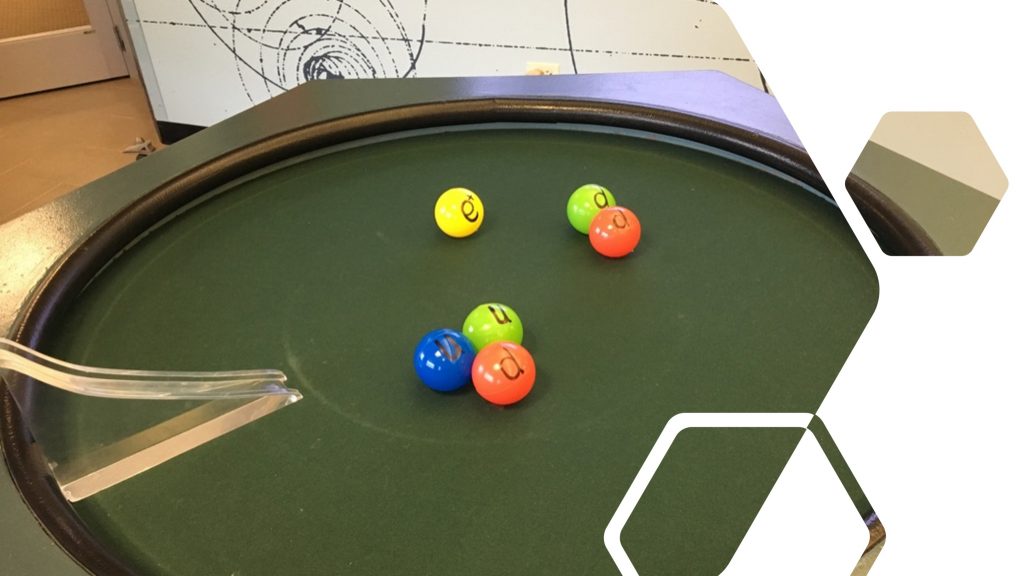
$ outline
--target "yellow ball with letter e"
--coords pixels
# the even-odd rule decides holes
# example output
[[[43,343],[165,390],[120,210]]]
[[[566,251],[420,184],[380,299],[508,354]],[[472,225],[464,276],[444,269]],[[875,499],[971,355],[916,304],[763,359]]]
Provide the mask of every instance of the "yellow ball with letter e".
[[[440,195],[435,205],[434,216],[438,227],[447,235],[454,238],[465,238],[475,233],[483,223],[484,217],[484,205],[477,194],[466,188],[451,188]]]

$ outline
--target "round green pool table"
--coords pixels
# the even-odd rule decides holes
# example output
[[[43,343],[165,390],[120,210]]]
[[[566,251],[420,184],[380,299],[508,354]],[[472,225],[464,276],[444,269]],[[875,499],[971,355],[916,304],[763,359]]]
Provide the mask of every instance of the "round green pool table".
[[[46,470],[10,455],[32,439],[14,410],[5,424],[4,448],[16,482],[53,537],[87,569],[106,574],[616,574],[602,533],[666,421],[679,412],[815,412],[873,312],[879,292],[873,268],[804,154],[796,147],[717,120],[634,105],[543,98],[426,103],[306,124],[180,169],[104,224],[52,271],[20,316],[17,338],[55,356],[83,364],[132,368],[212,370],[252,367],[280,368],[305,400],[71,506],[45,483]],[[718,574],[727,564],[800,438],[800,430],[693,430],[682,434],[621,535],[640,574]],[[413,348],[424,333],[440,327],[457,328],[474,305],[502,301],[519,311],[539,374],[533,393],[512,408],[493,407],[468,390],[442,395],[418,383],[412,367]],[[600,257],[566,220],[565,201],[575,188],[591,181],[606,186],[643,221],[644,236],[635,254],[617,261]],[[35,409],[49,411],[46,449],[61,452],[101,444],[166,408],[153,402],[111,421],[104,402],[41,389]],[[439,193],[455,185],[474,189],[486,203],[486,221],[477,235],[457,241],[434,225],[432,207]]]

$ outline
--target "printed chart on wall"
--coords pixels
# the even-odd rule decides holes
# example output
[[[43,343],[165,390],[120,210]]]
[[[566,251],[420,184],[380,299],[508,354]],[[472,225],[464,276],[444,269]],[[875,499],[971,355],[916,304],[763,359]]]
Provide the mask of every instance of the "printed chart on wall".
[[[680,70],[719,70],[762,89],[765,85],[759,71],[722,8],[705,0],[521,0],[513,3],[500,0],[124,0],[125,15],[157,121],[207,126],[309,80],[329,78],[381,78],[553,74]]]

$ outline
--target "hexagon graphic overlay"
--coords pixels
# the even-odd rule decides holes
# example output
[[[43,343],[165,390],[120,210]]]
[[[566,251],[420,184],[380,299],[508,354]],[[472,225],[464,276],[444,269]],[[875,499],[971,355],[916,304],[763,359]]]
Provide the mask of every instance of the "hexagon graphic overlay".
[[[827,558],[833,565],[857,557],[851,572],[854,576],[867,574],[885,543],[884,528],[821,420],[814,415],[798,413],[681,413],[668,421],[605,530],[605,545],[621,573],[627,576],[643,574],[643,555],[652,553],[651,546],[629,541],[628,525],[638,513],[650,521],[652,509],[659,510],[661,517],[692,516],[676,524],[658,524],[665,537],[653,544],[671,552],[685,574],[744,574],[753,565],[769,570],[780,561],[788,573],[816,574],[819,567],[798,556],[801,545],[794,542],[792,550],[766,550],[764,534],[773,532],[775,527],[751,520],[740,520],[750,527],[741,536],[744,546],[731,534],[724,534],[718,525],[729,521],[718,516],[728,509],[744,508],[729,496],[730,482],[743,482],[742,466],[750,459],[755,467],[760,464],[751,449],[764,450],[769,444],[754,445],[758,440],[774,437],[775,443],[790,449],[789,434],[804,437],[787,466],[807,475],[807,454],[816,444],[818,461],[823,455],[835,478],[826,478],[818,484],[841,484],[835,488],[850,500],[845,504],[834,502],[820,510],[817,514],[850,515],[843,523],[822,522],[830,527],[845,527],[842,535],[820,534],[815,536],[828,550],[815,549],[818,558]],[[698,458],[699,466],[716,468],[722,487],[702,490],[702,500],[686,500],[688,479],[678,466],[680,433],[687,435],[686,444],[705,442],[715,443],[710,452],[686,450],[684,458]],[[687,540],[695,538],[720,538],[724,535],[733,537],[722,545],[732,546],[727,564],[710,565],[699,556],[686,556]],[[786,483],[780,469],[780,480],[771,488],[772,500],[755,504],[752,509],[756,517],[766,513],[766,523],[780,517],[779,501],[798,502],[805,497]],[[854,511],[859,521],[852,524],[852,538],[857,538],[857,526],[867,527],[866,545],[861,554],[857,545],[850,556],[851,528],[850,519]],[[679,486],[668,499],[658,493],[670,485]],[[798,506],[781,512],[784,517],[797,512]],[[670,500],[681,495],[685,505],[679,506]],[[809,530],[815,530],[814,518],[805,521],[801,515],[801,522],[810,521]],[[644,499],[652,497],[657,500],[649,505]],[[723,466],[734,468],[723,475]],[[665,458],[672,450],[676,457]]]
[[[850,174],[847,187],[863,216],[873,230],[879,230],[878,221],[893,213],[900,214],[907,224],[893,237],[876,236],[883,251],[890,255],[967,255],[972,251],[1008,187],[1008,181],[979,129],[970,115],[964,112],[890,112],[882,118]]]

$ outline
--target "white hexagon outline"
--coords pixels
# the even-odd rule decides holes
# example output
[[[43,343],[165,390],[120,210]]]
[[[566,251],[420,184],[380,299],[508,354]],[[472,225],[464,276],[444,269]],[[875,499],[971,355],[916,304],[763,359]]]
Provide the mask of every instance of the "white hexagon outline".
[[[815,415],[808,413],[679,413],[668,421],[613,515],[604,532],[604,544],[622,576],[640,576],[621,543],[621,532],[677,436],[684,430],[690,428],[797,428],[809,431]],[[854,574],[868,574],[875,558],[867,558],[870,547],[862,558],[862,564],[854,568]],[[811,431],[820,448],[821,441],[817,434]],[[885,536],[876,549],[880,550]]]

